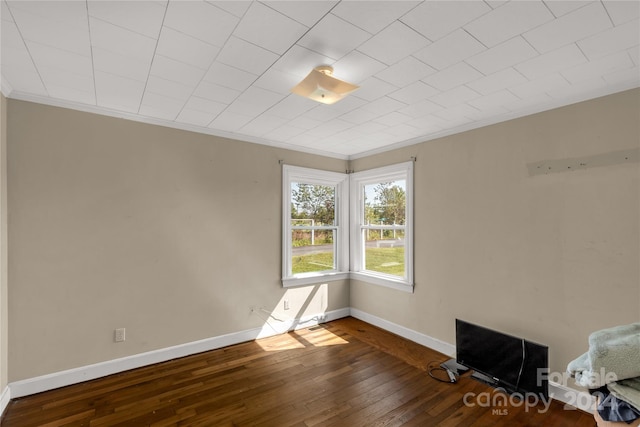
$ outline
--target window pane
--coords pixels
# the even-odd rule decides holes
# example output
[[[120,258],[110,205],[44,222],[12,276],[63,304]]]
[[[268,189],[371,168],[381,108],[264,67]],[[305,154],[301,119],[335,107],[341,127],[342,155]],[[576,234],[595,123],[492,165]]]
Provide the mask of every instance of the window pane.
[[[364,266],[365,270],[397,276],[405,278],[405,270],[404,229],[386,229],[373,227],[363,230],[365,246],[364,255]],[[364,185],[364,224],[369,226],[374,225],[396,226],[405,225],[406,197],[406,180],[398,180],[391,182],[382,182]]]
[[[294,182],[291,185],[291,220],[298,220],[291,224],[296,225],[319,226],[326,225],[335,225],[335,198],[336,188],[333,186],[327,186]]]
[[[292,230],[292,257],[291,261],[292,269],[292,274],[326,271],[335,269],[334,243],[335,237],[335,230]]]
[[[406,191],[406,180],[398,180],[391,182],[383,182],[364,185],[364,201],[365,205],[364,214],[365,215],[364,222],[367,225],[371,224],[390,225],[405,225]]]
[[[404,230],[395,230],[398,239],[367,239],[366,235],[375,233],[384,234],[395,231],[393,230],[363,230],[365,241],[365,249],[364,253],[365,261],[365,270],[397,276],[405,278],[405,261]]]

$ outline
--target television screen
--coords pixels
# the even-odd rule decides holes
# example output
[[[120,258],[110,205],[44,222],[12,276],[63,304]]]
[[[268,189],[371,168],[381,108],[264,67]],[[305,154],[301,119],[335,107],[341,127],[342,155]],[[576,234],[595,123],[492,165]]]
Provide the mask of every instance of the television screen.
[[[548,347],[520,338],[493,330],[458,319],[456,319],[456,361],[460,364],[468,367],[489,378],[491,383],[496,386],[503,387],[509,392],[526,393],[531,393],[548,398]]]

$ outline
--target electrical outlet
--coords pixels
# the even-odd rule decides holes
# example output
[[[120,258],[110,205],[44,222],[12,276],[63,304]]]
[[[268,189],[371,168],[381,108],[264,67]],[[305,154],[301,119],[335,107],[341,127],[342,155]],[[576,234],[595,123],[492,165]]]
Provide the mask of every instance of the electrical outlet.
[[[289,300],[285,299],[284,302],[284,310],[289,310],[290,308]]]
[[[121,342],[125,341],[125,328],[119,328],[114,330],[114,341],[117,342]]]

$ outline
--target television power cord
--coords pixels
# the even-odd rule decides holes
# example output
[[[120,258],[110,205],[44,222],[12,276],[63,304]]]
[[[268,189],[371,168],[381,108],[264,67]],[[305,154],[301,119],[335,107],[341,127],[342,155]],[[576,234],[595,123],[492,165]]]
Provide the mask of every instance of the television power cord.
[[[452,371],[442,366],[433,366],[431,365],[438,362],[433,361],[428,364],[428,372],[429,376],[436,380],[440,382],[452,384],[457,382],[458,376]],[[434,375],[434,371],[443,371],[448,375],[448,379],[439,378],[443,375]]]

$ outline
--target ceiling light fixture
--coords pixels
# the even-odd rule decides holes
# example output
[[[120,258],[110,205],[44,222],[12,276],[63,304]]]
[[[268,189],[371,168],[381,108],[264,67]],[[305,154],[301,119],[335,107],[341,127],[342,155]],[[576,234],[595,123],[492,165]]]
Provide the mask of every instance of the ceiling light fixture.
[[[292,93],[326,104],[332,104],[338,101],[348,94],[359,88],[359,86],[343,81],[332,76],[333,72],[333,67],[325,65],[316,67],[297,85],[291,89]]]

